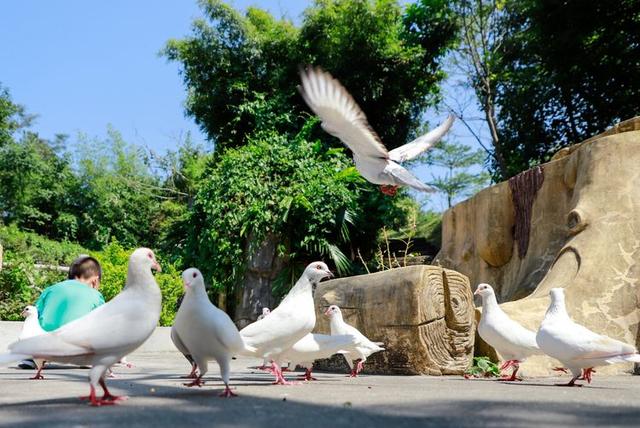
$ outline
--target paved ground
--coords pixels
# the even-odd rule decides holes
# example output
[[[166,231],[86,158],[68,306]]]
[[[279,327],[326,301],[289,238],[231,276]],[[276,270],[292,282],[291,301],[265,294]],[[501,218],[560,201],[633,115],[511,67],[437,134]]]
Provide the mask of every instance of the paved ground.
[[[535,379],[514,384],[484,380],[467,380],[457,377],[434,377],[364,376],[354,380],[338,374],[317,373],[318,381],[294,386],[271,386],[269,374],[245,368],[256,362],[245,359],[234,361],[232,379],[239,397],[228,399],[216,397],[222,388],[214,362],[204,388],[186,388],[177,375],[187,373],[187,362],[175,353],[135,354],[129,359],[137,365],[133,369],[115,368],[118,378],[107,381],[114,393],[130,395],[130,399],[119,406],[92,408],[75,398],[88,392],[86,381],[87,369],[51,369],[44,372],[47,379],[43,381],[26,380],[33,372],[11,368],[0,368],[0,426],[13,427],[54,426],[145,426],[164,427],[208,425],[250,427],[337,427],[403,426],[466,427],[494,426],[501,427],[537,426],[640,426],[640,376],[595,377],[593,384],[582,388],[564,388],[552,386],[559,378]]]

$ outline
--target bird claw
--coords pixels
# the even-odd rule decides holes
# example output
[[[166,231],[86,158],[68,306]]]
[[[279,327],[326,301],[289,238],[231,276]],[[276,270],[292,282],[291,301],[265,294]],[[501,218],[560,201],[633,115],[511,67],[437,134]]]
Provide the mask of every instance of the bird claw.
[[[43,380],[45,379],[43,375],[39,373],[37,373],[37,374],[30,378],[28,379],[33,380]]]
[[[224,391],[219,394],[218,396],[221,397],[229,398],[230,397],[237,397],[238,395],[231,391],[231,389],[227,386],[226,386]]]
[[[202,377],[196,377],[193,382],[187,383],[183,383],[183,385],[188,387],[192,387],[196,386],[201,387],[203,386],[205,382],[200,378]]]
[[[566,374],[568,374],[568,370],[566,368],[562,367],[555,367],[551,370],[555,371],[562,372]]]
[[[395,196],[397,192],[398,188],[398,186],[390,185],[381,185],[380,188],[382,193],[388,196]]]

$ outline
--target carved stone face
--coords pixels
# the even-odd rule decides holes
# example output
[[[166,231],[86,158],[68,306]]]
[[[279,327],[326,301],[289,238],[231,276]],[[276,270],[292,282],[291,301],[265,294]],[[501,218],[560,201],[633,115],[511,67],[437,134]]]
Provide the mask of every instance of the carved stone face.
[[[544,178],[541,186],[534,195],[525,191],[515,195],[520,200],[533,197],[528,227],[529,241],[524,254],[517,249],[521,236],[513,233],[522,216],[518,217],[508,182],[499,183],[447,211],[443,220],[443,247],[437,257],[442,265],[468,275],[471,283],[487,282],[493,284],[499,302],[508,302],[502,307],[510,316],[532,330],[536,331],[549,303],[548,290],[557,287],[565,288],[567,310],[574,320],[597,332],[634,344],[638,336],[640,285],[640,137],[640,119],[633,119],[625,125],[632,131],[591,139],[542,167]],[[622,371],[626,366],[615,366]]]

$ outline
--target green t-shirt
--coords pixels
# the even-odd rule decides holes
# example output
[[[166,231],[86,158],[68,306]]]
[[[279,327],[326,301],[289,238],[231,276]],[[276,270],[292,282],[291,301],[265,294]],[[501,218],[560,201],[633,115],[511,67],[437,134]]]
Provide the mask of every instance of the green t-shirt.
[[[67,323],[79,318],[85,315],[101,305],[105,303],[104,298],[100,292],[76,280],[66,280],[48,287],[44,290],[38,299],[35,305],[38,309],[40,326],[46,331],[51,331],[56,329]]]

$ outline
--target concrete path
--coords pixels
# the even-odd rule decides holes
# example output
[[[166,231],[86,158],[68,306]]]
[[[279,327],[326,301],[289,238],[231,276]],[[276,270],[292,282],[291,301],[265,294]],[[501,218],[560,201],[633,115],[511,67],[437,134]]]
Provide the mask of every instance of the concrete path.
[[[50,369],[44,371],[45,381],[31,381],[32,371],[9,368],[0,368],[0,427],[95,427],[110,426],[131,427],[227,426],[242,427],[369,427],[374,426],[469,427],[626,426],[640,426],[640,376],[599,377],[596,373],[593,385],[578,388],[553,387],[553,382],[568,381],[568,377],[536,379],[524,382],[511,383],[483,380],[465,380],[461,377],[391,376],[364,376],[352,380],[341,374],[317,373],[318,381],[294,386],[272,386],[270,375],[246,368],[258,362],[242,358],[233,362],[232,383],[240,397],[227,399],[216,396],[222,389],[216,363],[211,363],[206,385],[202,388],[186,388],[179,376],[188,372],[188,363],[176,352],[135,353],[128,359],[136,365],[131,370],[120,366],[115,369],[118,378],[106,381],[114,393],[130,395],[130,399],[120,405],[93,409],[75,397],[89,393],[86,378],[88,369]]]

